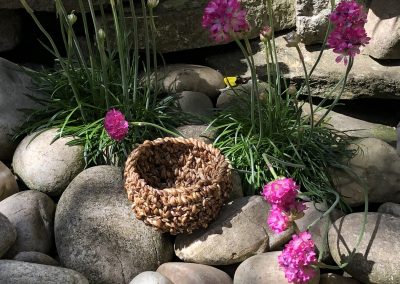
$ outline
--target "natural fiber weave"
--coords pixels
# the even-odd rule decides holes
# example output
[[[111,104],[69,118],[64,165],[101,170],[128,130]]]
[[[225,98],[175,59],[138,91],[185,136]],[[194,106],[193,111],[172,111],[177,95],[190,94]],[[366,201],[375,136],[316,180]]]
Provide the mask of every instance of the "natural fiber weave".
[[[127,159],[124,173],[125,181],[125,188],[128,194],[128,199],[133,202],[132,208],[137,218],[152,226],[164,232],[168,232],[172,234],[191,232],[196,229],[202,227],[206,228],[210,222],[216,217],[221,207],[226,200],[232,187],[230,165],[219,150],[196,139],[172,138],[167,137],[151,141],[146,141],[135,149]]]

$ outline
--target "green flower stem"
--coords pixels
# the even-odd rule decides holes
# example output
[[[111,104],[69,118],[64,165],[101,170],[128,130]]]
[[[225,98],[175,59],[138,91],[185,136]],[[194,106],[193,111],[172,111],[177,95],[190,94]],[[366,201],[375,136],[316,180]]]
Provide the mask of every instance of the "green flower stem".
[[[267,3],[264,4],[266,5],[268,10],[269,24],[272,29],[272,51],[274,55],[275,66],[276,70],[276,77],[277,93],[280,94],[282,93],[281,87],[281,83],[280,81],[281,77],[280,70],[278,62],[277,54],[276,49],[275,39],[274,24],[274,17],[273,19],[274,14],[272,8],[272,2],[271,0],[267,0]]]
[[[259,96],[260,94],[258,87],[258,83],[255,65],[254,61],[253,54],[250,43],[247,37],[245,37],[244,40],[247,51],[249,55],[249,57],[251,64],[250,71],[251,69],[252,86],[254,99],[257,104],[258,115],[259,125],[259,137],[257,145],[257,148],[261,142],[262,136],[263,136],[262,119],[261,109]]]
[[[82,117],[85,122],[86,122],[86,116],[83,110],[82,105],[82,104],[78,95],[78,92],[74,83],[69,73],[69,71],[66,67],[62,58],[53,40],[41,24],[40,22],[35,15],[34,12],[27,3],[26,0],[20,0],[20,2],[28,13],[29,13],[33,20],[40,30],[45,36],[50,43],[53,49],[55,55],[59,61],[63,69],[66,73],[67,78],[71,86],[76,102],[77,103]]]
[[[310,105],[310,122],[311,128],[310,135],[312,135],[312,131],[314,126],[314,113],[313,108],[311,91],[310,87],[310,83],[308,74],[307,69],[305,63],[304,57],[300,48],[298,44],[297,43],[296,47],[300,60],[301,61],[305,77],[306,84],[308,96],[308,101]]]
[[[102,73],[102,80],[104,85],[101,89],[101,97],[105,97],[106,103],[106,108],[109,109],[110,105],[108,93],[109,89],[109,81],[107,71],[107,58],[106,54],[104,50],[104,39],[99,39],[99,28],[98,28],[92,0],[88,0],[89,7],[92,19],[94,29],[97,46],[100,57],[100,62]],[[87,22],[84,26],[85,30],[85,34],[87,38],[87,42],[89,50],[89,54],[92,68],[93,68],[94,64],[92,59],[93,53],[90,45],[90,41],[89,34],[87,28]],[[92,74],[93,76],[92,80],[94,81],[94,69],[92,69]],[[86,22],[86,16],[84,22]],[[82,7],[83,9],[83,4]]]
[[[113,16],[115,29],[116,33],[118,54],[120,64],[122,85],[123,96],[126,104],[129,100],[128,95],[128,88],[127,75],[125,63],[125,51],[124,44],[121,32],[120,22],[118,20],[120,15],[118,15],[117,10],[115,3],[115,0],[110,0]],[[119,3],[118,1],[118,5],[123,5]]]
[[[273,59],[271,51],[271,44],[269,38],[266,43],[266,45],[264,42],[265,48],[265,55],[266,63],[268,86],[268,117],[271,117],[270,112],[271,114],[271,108],[273,100],[272,99],[272,86],[271,88],[272,80],[271,76],[270,59],[269,61],[270,57],[269,54],[271,54],[271,64],[273,64]],[[267,123],[267,124],[269,128],[269,133],[273,132],[272,131],[272,125],[271,123]]]
[[[319,110],[317,109],[323,108],[322,106],[331,96],[336,90],[339,86],[343,84],[343,81],[345,76],[343,76],[335,85],[329,92],[320,102],[316,107],[314,110],[314,114],[315,113]]]
[[[317,126],[322,123],[329,113],[334,107],[337,103],[341,97],[344,91],[349,73],[351,70],[354,62],[352,57],[350,57],[349,61],[343,81],[342,87],[339,93],[336,97],[334,101],[329,107],[319,120],[315,125],[316,126]]]
[[[93,51],[92,49],[92,45],[89,33],[88,25],[85,8],[83,4],[82,0],[79,0],[79,5],[81,12],[83,23],[85,36],[87,48],[88,48],[89,56],[90,67],[91,73],[91,83],[92,93],[94,93],[93,90],[94,74],[93,70],[95,70],[94,59]],[[89,0],[90,2],[92,1],[90,0]]]
[[[151,67],[150,58],[151,58],[150,54],[149,33],[148,22],[146,5],[144,1],[145,0],[141,0],[142,9],[143,13],[143,20],[144,30],[145,44],[146,64],[146,86],[150,86],[150,73]],[[149,93],[150,89],[148,88],[146,91],[146,111],[149,107],[150,99],[150,95]],[[158,83],[159,82],[155,82],[157,89]]]
[[[256,78],[253,77],[253,71],[252,63],[251,58],[250,60],[251,55],[249,55],[247,51],[243,45],[238,38],[234,35],[233,36],[233,37],[235,41],[241,50],[243,54],[245,57],[248,67],[251,71],[251,73],[253,84],[256,79]],[[250,100],[251,108],[251,114],[250,112],[251,122],[252,126],[250,132],[252,132],[255,126],[255,90],[252,86],[251,91],[251,102]]]
[[[368,201],[369,203],[367,186],[365,183],[356,173],[352,172],[353,177],[357,179],[360,184],[363,191],[364,197],[364,211],[362,223],[359,235],[357,241],[353,250],[347,259],[347,261],[337,266],[328,265],[324,263],[320,262],[318,262],[318,266],[321,268],[334,269],[332,270],[342,269],[348,265],[352,260],[363,238],[365,233],[365,229],[367,221],[369,206]]]
[[[273,175],[274,179],[278,179],[278,176],[275,171],[272,165],[268,159],[265,153],[263,153],[262,156],[264,160],[265,161],[268,168],[272,175]]]
[[[147,122],[130,122],[129,124],[133,126],[140,126],[138,127],[144,126],[148,126],[156,128],[161,130],[176,137],[179,137],[180,135],[180,134],[167,129],[159,125]]]
[[[340,196],[339,195],[336,191],[332,191],[332,193],[334,193],[336,198],[335,201],[329,209],[323,213],[320,217],[315,220],[310,224],[308,225],[306,230],[308,230],[312,227],[322,219],[327,216],[335,209],[338,204],[340,200]]]
[[[157,30],[155,24],[153,12],[153,8],[151,7],[149,8],[150,26],[150,31],[152,48],[153,58],[154,77],[155,79],[156,85],[154,92],[155,92],[154,95],[156,98],[158,94],[158,89],[157,84],[158,80],[157,73],[157,58],[156,39],[156,32]]]
[[[133,98],[133,102],[136,102],[136,99],[138,78],[139,77],[134,74],[138,74],[139,54],[138,32],[137,31],[138,27],[137,24],[137,20],[136,13],[134,5],[133,0],[129,0],[130,6],[132,20],[133,32],[133,43],[134,47],[133,48],[133,67],[132,65],[134,77],[133,78],[133,92],[132,96]]]

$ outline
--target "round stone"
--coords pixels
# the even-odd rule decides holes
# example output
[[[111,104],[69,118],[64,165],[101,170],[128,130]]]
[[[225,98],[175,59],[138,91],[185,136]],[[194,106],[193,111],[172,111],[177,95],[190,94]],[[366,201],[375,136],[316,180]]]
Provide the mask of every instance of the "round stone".
[[[173,255],[173,247],[167,236],[156,231],[135,218],[123,187],[122,174],[121,169],[110,166],[96,166],[83,171],[72,181],[61,197],[57,207],[55,221],[55,237],[57,249],[62,266],[78,271],[87,277],[91,283],[129,283],[138,273],[154,270],[161,264],[172,259]]]
[[[40,134],[36,137],[37,133],[28,136],[21,141],[16,150],[13,159],[13,167],[15,172],[30,189],[34,189],[50,195],[56,196],[60,195],[74,177],[84,168],[83,151],[83,146],[71,146],[65,145],[73,139],[69,137],[60,138],[53,142],[53,140],[57,135],[57,129],[51,129]]]

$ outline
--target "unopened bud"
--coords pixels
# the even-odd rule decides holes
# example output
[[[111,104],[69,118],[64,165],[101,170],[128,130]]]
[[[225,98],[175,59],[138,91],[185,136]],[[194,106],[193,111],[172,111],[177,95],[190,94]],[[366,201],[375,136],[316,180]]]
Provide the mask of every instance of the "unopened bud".
[[[288,95],[293,96],[295,96],[297,93],[297,89],[295,84],[290,84],[287,90]]]
[[[72,11],[72,13],[67,16],[68,21],[71,26],[77,21],[77,17],[74,13],[74,11]]]
[[[260,39],[262,42],[266,42],[266,41],[271,39],[272,37],[273,31],[271,27],[267,25],[268,26],[266,26],[261,30],[260,35]]]
[[[159,0],[148,0],[147,2],[147,6],[152,9],[153,8],[154,8],[159,4]]]
[[[104,41],[104,40],[106,36],[106,34],[104,30],[100,28],[97,33],[98,38],[100,41]]]
[[[290,47],[295,47],[299,45],[300,39],[299,35],[295,32],[291,32],[284,36],[285,41],[286,39],[287,45],[285,46]]]

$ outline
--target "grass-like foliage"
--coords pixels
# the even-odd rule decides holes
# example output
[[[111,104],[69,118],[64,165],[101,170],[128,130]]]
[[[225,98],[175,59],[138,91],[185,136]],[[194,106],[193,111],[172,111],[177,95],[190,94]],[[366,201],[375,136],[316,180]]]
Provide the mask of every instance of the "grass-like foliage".
[[[84,4],[82,0],[78,0],[81,12],[79,16],[84,28],[86,43],[83,50],[73,29],[78,16],[73,13],[68,14],[60,0],[55,1],[57,13],[67,56],[62,56],[57,46],[38,20],[26,2],[21,0],[22,4],[46,37],[48,43],[44,44],[56,59],[56,69],[29,72],[41,96],[37,100],[42,106],[30,113],[26,122],[20,129],[15,138],[22,137],[32,132],[55,128],[59,129],[59,137],[69,135],[75,137],[71,144],[84,145],[84,157],[87,165],[98,164],[121,164],[135,145],[144,141],[165,135],[165,131],[173,130],[183,119],[175,98],[161,93],[151,81],[156,81],[157,55],[154,37],[155,29],[152,6],[147,7],[145,1],[141,1],[142,18],[141,22],[144,27],[144,39],[145,53],[142,59],[139,55],[138,21],[133,0],[127,1],[129,5],[124,8],[123,1],[115,0],[107,1],[111,6],[113,18],[112,24],[106,21],[103,0],[93,3],[89,0]],[[129,132],[123,141],[113,141],[104,129],[104,117],[107,111],[114,108],[123,113],[130,124]],[[112,31],[116,35],[112,38],[107,34]]]
[[[219,134],[214,144],[223,151],[234,167],[244,175],[248,185],[248,194],[257,194],[262,190],[262,186],[268,182],[277,178],[277,175],[294,178],[301,184],[303,197],[318,202],[326,202],[334,207],[339,201],[339,196],[335,189],[329,171],[333,168],[349,169],[346,164],[350,158],[354,156],[355,151],[347,149],[352,140],[346,134],[327,127],[325,119],[330,111],[335,106],[343,92],[353,61],[351,55],[343,77],[326,97],[327,98],[340,87],[338,94],[333,102],[319,120],[315,121],[314,112],[326,102],[326,98],[314,110],[311,93],[309,79],[318,63],[325,48],[325,42],[321,49],[320,55],[311,70],[307,70],[299,44],[299,36],[293,32],[285,36],[288,48],[296,48],[303,67],[305,80],[302,86],[298,89],[293,85],[288,86],[286,80],[282,74],[278,63],[273,26],[273,16],[271,1],[267,0],[267,5],[270,23],[260,33],[261,40],[264,45],[267,74],[267,87],[263,92],[259,86],[250,43],[245,36],[241,41],[234,33],[230,34],[239,46],[245,58],[251,74],[251,88],[247,95],[236,94],[239,101],[221,112],[218,118],[213,121],[212,126],[217,129]],[[307,96],[310,109],[310,115],[303,114],[302,107],[304,103],[300,104],[298,99],[302,94]],[[330,32],[328,27],[326,38]]]
[[[222,111],[220,115],[211,125],[218,130],[219,134],[215,141],[215,145],[222,150],[232,164],[245,178],[248,185],[247,194],[258,194],[266,182],[275,179],[269,170],[269,162],[279,176],[290,176],[299,182],[304,188],[304,196],[319,202],[327,201],[331,204],[335,201],[334,187],[329,174],[329,168],[343,168],[343,162],[353,156],[354,152],[347,149],[351,138],[323,124],[311,127],[309,117],[301,113],[301,104],[298,107],[296,97],[271,95],[264,96],[256,107],[256,114],[259,110],[263,120],[256,120],[254,127],[249,114],[251,106],[250,95],[237,97],[241,102]]]

